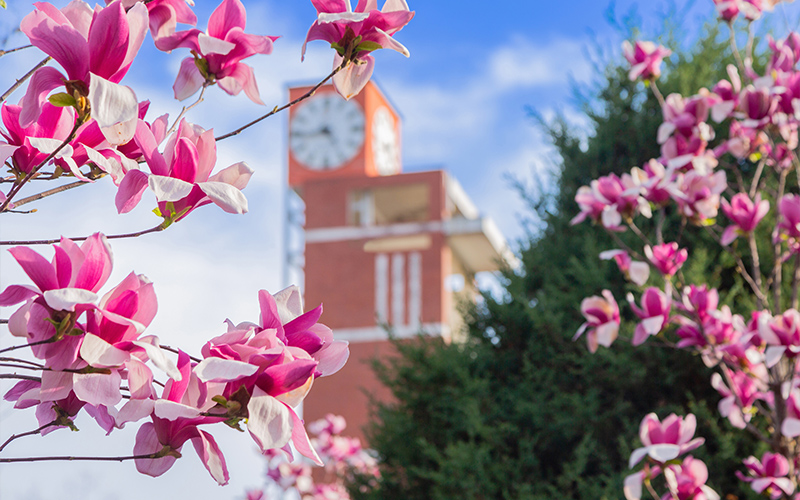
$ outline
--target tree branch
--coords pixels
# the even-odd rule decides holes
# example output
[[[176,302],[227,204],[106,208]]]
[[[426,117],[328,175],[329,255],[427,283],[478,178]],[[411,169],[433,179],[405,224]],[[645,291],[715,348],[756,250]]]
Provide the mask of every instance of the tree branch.
[[[90,184],[84,181],[77,181],[72,183],[60,186],[28,197],[14,203],[16,207],[54,195],[77,187]],[[97,176],[89,176],[88,178],[92,180],[96,180],[101,178],[108,174],[103,173]]]
[[[58,420],[55,420],[38,428],[34,430],[18,434],[11,435],[0,447],[0,452],[9,444],[13,441],[19,438],[31,435],[35,435],[40,433],[43,430],[56,424]]]
[[[292,101],[280,107],[276,107],[271,111],[264,115],[233,131],[215,138],[216,141],[220,141],[227,138],[237,135],[246,129],[262,121],[267,118],[296,104],[314,95],[319,88],[326,83],[349,63],[349,62],[346,58],[340,66],[336,67],[328,76],[303,95]]]
[[[160,224],[149,229],[136,232],[112,235],[106,235],[106,239],[119,239],[136,237],[151,233],[163,231],[168,225],[165,221]],[[60,243],[61,239],[38,240],[18,241],[0,241],[0,246],[20,246],[43,245]],[[91,236],[82,236],[79,237],[68,238],[73,241],[86,241]],[[0,349],[0,353],[5,352]]]
[[[49,55],[35,66],[27,73],[20,79],[16,80],[16,83],[9,88],[0,98],[0,103],[4,102],[9,96],[29,79],[33,74],[37,70],[45,65],[50,61],[51,57]]]
[[[11,203],[14,197],[29,180],[35,176],[40,169],[54,158],[65,147],[69,144],[74,137],[80,125],[77,119],[68,137],[51,153],[38,165],[31,170],[20,182],[16,183],[7,196],[7,198],[0,208],[0,213],[6,211]]]
[[[22,46],[6,50],[0,50],[0,57],[1,57],[8,54],[22,50],[33,47],[34,46],[29,44],[29,45]]]

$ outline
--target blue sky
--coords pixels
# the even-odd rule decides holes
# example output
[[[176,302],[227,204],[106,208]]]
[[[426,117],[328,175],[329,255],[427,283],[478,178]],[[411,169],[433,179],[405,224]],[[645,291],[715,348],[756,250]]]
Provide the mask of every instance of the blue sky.
[[[511,241],[524,235],[519,219],[527,213],[523,203],[509,185],[507,175],[529,182],[554,165],[553,152],[524,109],[530,105],[547,118],[560,111],[580,127],[582,120],[571,99],[571,82],[586,83],[592,80],[592,66],[585,54],[595,43],[617,54],[623,37],[606,20],[607,2],[595,0],[490,2],[408,1],[418,15],[397,37],[411,52],[410,60],[390,51],[377,52],[375,78],[404,117],[403,159],[405,171],[444,168],[457,177],[480,210],[493,218]],[[113,244],[116,268],[108,284],[113,285],[132,270],[146,274],[156,285],[161,311],[148,332],[161,336],[163,342],[197,352],[206,339],[223,332],[223,320],[228,317],[237,322],[257,319],[257,290],[264,288],[274,292],[281,288],[286,116],[278,116],[238,137],[219,145],[218,169],[244,159],[257,171],[246,191],[251,211],[243,216],[229,216],[212,206],[204,207],[164,233]],[[214,429],[231,467],[231,486],[217,488],[189,447],[173,469],[158,480],[136,475],[132,464],[65,464],[4,466],[0,472],[0,498],[44,499],[81,497],[86,500],[158,498],[242,498],[244,487],[261,485],[263,467],[248,436]],[[271,107],[284,102],[288,83],[312,83],[331,71],[332,53],[323,42],[312,42],[305,62],[300,64],[300,46],[315,13],[310,1],[245,1],[249,13],[248,32],[281,36],[272,55],[252,58],[263,100]],[[109,234],[147,228],[159,223],[149,211],[154,204],[148,194],[139,209],[123,217],[113,211],[114,187],[107,181],[41,202],[38,214],[3,217],[0,234],[3,240],[88,234],[99,229]],[[135,427],[114,433],[109,440],[101,439],[92,421],[79,419],[80,434],[60,431],[44,439],[35,436],[8,448],[8,454],[126,454],[131,450]],[[184,53],[158,54],[147,39],[144,59],[136,62],[125,82],[135,89],[139,98],[152,100],[151,117],[180,111],[169,90]],[[233,98],[212,87],[206,100],[189,117],[204,127],[224,132],[262,113],[242,95]],[[617,1],[615,11],[621,15],[635,7],[647,33],[656,32],[670,3],[657,0],[643,2]],[[0,90],[32,66],[39,55],[23,51],[0,59]],[[32,428],[32,413],[0,409],[0,436]],[[30,7],[19,0],[10,0],[10,10],[0,16],[0,40]],[[711,0],[701,0],[682,16],[684,24],[698,27],[711,12]],[[24,281],[12,259],[0,254],[0,287]],[[216,4],[198,0],[197,9],[201,27]],[[787,7],[787,18],[796,19],[799,4]],[[11,35],[5,48],[23,44],[20,37]],[[2,345],[12,341],[6,332],[0,333]],[[54,212],[66,225],[53,225]]]

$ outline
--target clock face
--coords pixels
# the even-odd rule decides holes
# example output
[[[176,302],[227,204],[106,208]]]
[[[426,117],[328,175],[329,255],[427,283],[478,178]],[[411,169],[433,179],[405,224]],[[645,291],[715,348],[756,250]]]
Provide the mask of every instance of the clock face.
[[[296,160],[308,168],[315,170],[332,170],[342,166],[355,157],[363,145],[365,121],[364,114],[359,104],[355,100],[347,101],[334,93],[326,93],[311,98],[304,103],[300,104],[293,115],[290,126],[290,149]]]
[[[373,159],[377,170],[380,175],[391,175],[399,172],[400,168],[399,152],[397,136],[393,118],[387,108],[381,107],[375,113],[372,128],[372,143]]]

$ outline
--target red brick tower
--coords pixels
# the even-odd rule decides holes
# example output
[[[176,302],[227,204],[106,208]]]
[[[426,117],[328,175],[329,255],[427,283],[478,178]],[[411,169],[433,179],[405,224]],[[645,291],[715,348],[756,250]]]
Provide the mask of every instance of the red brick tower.
[[[400,117],[376,85],[371,83],[356,97],[346,102],[329,86],[323,87],[311,98],[290,109],[289,119],[289,184],[305,202],[305,302],[309,307],[324,303],[322,322],[333,329],[335,338],[350,341],[350,360],[338,374],[314,381],[315,386],[304,403],[304,418],[308,423],[330,413],[343,415],[348,421],[348,434],[364,438],[361,429],[369,420],[367,391],[383,400],[390,396],[376,379],[369,364],[373,358],[391,353],[384,326],[388,323],[397,337],[410,337],[421,331],[451,339],[460,333],[460,321],[454,309],[454,292],[472,293],[472,277],[476,272],[496,270],[501,259],[513,260],[491,219],[482,218],[456,181],[440,170],[402,174],[400,155],[401,133]],[[305,87],[289,89],[292,100],[310,89]]]

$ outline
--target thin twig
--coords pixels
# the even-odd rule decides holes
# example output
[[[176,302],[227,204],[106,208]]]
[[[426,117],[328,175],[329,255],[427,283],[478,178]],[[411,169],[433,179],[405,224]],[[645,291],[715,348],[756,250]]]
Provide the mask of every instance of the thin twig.
[[[165,221],[160,224],[149,229],[136,232],[112,235],[106,235],[106,239],[119,239],[136,237],[151,233],[163,231],[168,226]],[[0,241],[0,246],[25,246],[38,245],[55,244],[60,242],[61,238],[56,239],[40,240],[16,241]],[[89,236],[83,236],[79,237],[68,238],[73,241],[84,241],[91,237]],[[5,352],[0,349],[0,353]]]
[[[13,203],[16,207],[54,195],[77,187],[90,184],[85,181],[77,181],[72,183],[60,186],[22,199]],[[100,179],[106,175],[104,172],[96,176],[90,176],[89,179],[94,180]]]
[[[646,245],[651,246],[653,246],[652,245],[649,239],[647,238],[633,221],[634,220],[628,220],[627,223],[628,225],[632,230]]]
[[[13,441],[19,438],[31,435],[39,434],[42,430],[57,424],[57,419],[47,424],[43,425],[36,429],[31,431],[23,432],[25,433],[11,435],[0,447],[0,452],[9,444]]]
[[[751,255],[752,267],[752,273],[755,283],[759,290],[763,290],[762,285],[762,275],[760,266],[760,262],[757,243],[754,232],[750,231],[747,236]],[[757,310],[761,310],[764,305],[758,294],[757,297],[757,302],[756,306]]]
[[[775,241],[773,250],[774,254],[774,266],[772,274],[773,303],[772,307],[774,316],[780,313],[781,304],[782,272],[781,245],[779,238],[774,238]],[[786,179],[789,172],[784,169],[780,175],[779,186],[777,195],[775,199],[782,200],[785,191]]]
[[[41,382],[41,378],[33,376],[14,374],[0,374],[0,379],[28,380],[31,381]]]
[[[80,125],[79,121],[76,121],[69,135],[62,143],[39,164],[35,167],[18,183],[16,183],[7,196],[7,198],[0,208],[0,213],[5,212],[11,203],[14,197],[31,178],[33,178],[40,169],[54,158],[65,147],[69,144],[74,137]]]
[[[85,457],[63,456],[35,457],[4,458],[0,458],[0,463],[40,462],[43,461],[109,461],[120,462],[128,460],[151,459],[156,459],[161,458],[165,455],[159,455],[157,452],[152,454],[144,455],[123,456],[113,457]]]
[[[20,363],[29,365],[34,366],[38,368],[44,368],[45,366],[41,364],[34,362],[22,359],[16,358],[0,357],[0,362],[9,362]]]
[[[181,351],[178,350],[169,346],[164,345],[160,345],[160,348],[167,351],[171,352],[175,354],[180,354]],[[199,363],[203,361],[200,359],[187,354],[191,360]]]
[[[16,350],[34,346],[41,345],[54,342],[54,338],[49,339],[15,346],[2,349],[0,349],[0,354]]]
[[[0,98],[0,103],[4,102],[9,96],[29,79],[33,74],[37,70],[45,65],[50,61],[51,57],[49,55],[35,66],[27,73],[6,91]]]
[[[730,254],[736,261],[738,269],[749,285],[755,294],[763,303],[767,303],[767,298],[750,275],[744,263],[739,255],[728,246],[722,244],[719,236],[709,227],[705,226],[706,229],[720,246]]]
[[[328,76],[303,95],[296,99],[280,107],[276,107],[271,111],[264,115],[231,132],[215,138],[216,142],[236,135],[237,135],[246,129],[279,112],[284,110],[314,95],[319,88],[327,82],[347,65],[349,61],[345,59],[340,66],[336,67]]]
[[[201,91],[199,96],[197,100],[192,104],[188,106],[184,106],[172,125],[164,137],[168,137],[173,133],[183,117],[188,111],[192,109],[196,106],[203,102],[204,98],[204,94],[206,90],[209,85],[209,81],[203,83]]]
[[[751,200],[755,198],[757,191],[760,177],[764,169],[767,157],[768,156],[764,156],[759,163],[755,174],[751,183],[749,194]]]
[[[1,57],[8,54],[22,50],[33,47],[34,46],[29,44],[24,46],[14,48],[5,50],[0,50],[0,57]]]
[[[793,279],[792,290],[792,308],[796,310],[800,307],[800,298],[798,294],[798,289],[800,286],[800,253],[795,256],[795,271]]]
[[[738,49],[735,37],[735,31],[730,23],[729,25],[730,37],[730,42],[733,54],[738,66],[740,71],[742,75],[746,75],[746,68],[744,62]]]
[[[665,100],[658,87],[656,83],[655,79],[654,79],[650,81],[650,87],[653,92],[654,95],[662,108],[663,109],[666,105]]]

